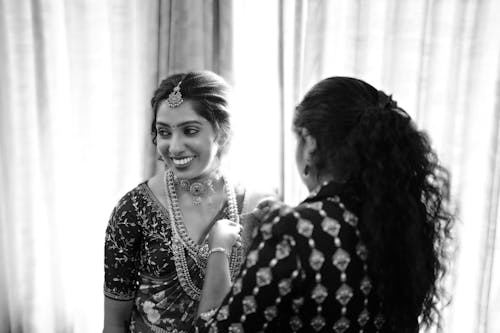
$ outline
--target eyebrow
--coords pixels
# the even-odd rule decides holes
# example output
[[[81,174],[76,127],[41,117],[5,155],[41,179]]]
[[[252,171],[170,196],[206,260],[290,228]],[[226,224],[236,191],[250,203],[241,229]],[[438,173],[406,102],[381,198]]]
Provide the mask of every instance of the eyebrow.
[[[188,120],[190,121],[185,121],[172,126],[166,123],[157,121],[156,123],[157,127],[158,125],[168,127],[181,127],[183,126],[195,124],[196,125],[203,125],[200,121],[194,120]]]

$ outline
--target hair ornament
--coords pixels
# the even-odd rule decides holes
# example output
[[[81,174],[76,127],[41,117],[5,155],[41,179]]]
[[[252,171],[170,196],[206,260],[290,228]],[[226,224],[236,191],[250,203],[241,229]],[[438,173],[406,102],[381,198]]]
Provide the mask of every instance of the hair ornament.
[[[379,90],[378,93],[378,101],[377,103],[379,108],[386,110],[392,111],[397,113],[405,118],[411,119],[411,118],[407,112],[398,106],[396,101],[393,100],[392,95],[388,95],[383,92],[384,91]]]
[[[184,100],[183,101],[182,95],[180,91],[180,86],[182,82],[182,79],[174,88],[172,92],[169,95],[167,99],[167,102],[170,108],[174,108],[177,107],[182,104]]]

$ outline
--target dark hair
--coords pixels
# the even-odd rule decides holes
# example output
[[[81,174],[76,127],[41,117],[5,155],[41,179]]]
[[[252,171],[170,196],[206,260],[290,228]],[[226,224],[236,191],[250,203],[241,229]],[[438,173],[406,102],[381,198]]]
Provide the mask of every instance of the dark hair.
[[[151,99],[151,104],[153,112],[153,118],[151,126],[152,142],[156,144],[157,131],[156,130],[156,121],[158,109],[161,103],[167,99],[174,88],[180,81],[180,92],[183,99],[192,101],[195,111],[202,117],[208,120],[223,143],[223,149],[229,141],[231,132],[229,108],[229,86],[223,78],[212,72],[208,71],[199,71],[195,72],[181,73],[172,75],[163,80]]]
[[[426,134],[418,130],[404,110],[398,107],[391,97],[360,80],[346,77],[332,77],[321,81],[312,88],[297,107],[294,120],[294,128],[297,133],[304,127],[317,142],[317,150],[314,154],[312,164],[317,171],[329,174],[343,182],[345,192],[359,207],[361,237],[366,243],[369,255],[368,268],[375,282],[388,323],[396,332],[412,332],[419,326],[430,326],[439,322],[438,302],[444,297],[444,291],[440,286],[440,280],[445,275],[452,224],[454,219],[447,206],[449,198],[449,173],[440,164]]]

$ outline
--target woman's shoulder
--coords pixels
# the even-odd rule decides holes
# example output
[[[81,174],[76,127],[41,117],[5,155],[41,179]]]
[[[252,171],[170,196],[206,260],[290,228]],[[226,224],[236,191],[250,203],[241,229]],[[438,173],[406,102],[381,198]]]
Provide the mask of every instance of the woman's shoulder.
[[[353,225],[357,225],[358,217],[351,208],[349,204],[346,204],[341,196],[337,195],[324,197],[314,200],[306,200],[294,208],[296,212],[305,218],[309,217],[322,220],[326,218],[333,218],[339,222],[347,223]]]
[[[270,225],[270,228],[275,235],[282,234],[297,234],[305,237],[310,238],[319,233],[325,233],[334,234],[345,225],[349,225],[349,228],[353,229],[357,228],[358,217],[346,207],[338,196],[323,198],[316,200],[307,200],[296,206],[291,206],[283,204],[271,212],[266,219],[265,223]]]
[[[114,213],[118,212],[129,211],[134,211],[144,203],[147,198],[147,182],[143,181],[134,187],[123,194],[118,200],[113,210]]]
[[[147,181],[143,181],[138,184],[124,193],[117,202],[121,203],[119,202],[124,202],[132,200],[137,197],[143,197],[145,194],[145,189],[147,186]]]

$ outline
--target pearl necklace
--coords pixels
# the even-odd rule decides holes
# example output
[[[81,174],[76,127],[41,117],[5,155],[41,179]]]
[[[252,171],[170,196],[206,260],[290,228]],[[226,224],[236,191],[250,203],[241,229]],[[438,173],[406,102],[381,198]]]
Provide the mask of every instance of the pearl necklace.
[[[200,270],[200,277],[204,278],[209,253],[208,244],[205,242],[199,245],[192,240],[189,236],[183,221],[182,214],[178,201],[175,185],[175,177],[171,169],[165,171],[164,181],[167,207],[172,235],[172,250],[178,279],[183,289],[189,297],[195,300],[199,300],[201,293],[201,289],[197,287],[191,278],[186,259],[186,249],[188,255],[192,258]],[[234,189],[225,178],[223,178],[228,204],[228,216],[230,220],[236,223],[240,223],[236,198]],[[230,267],[231,279],[233,282],[239,271],[243,258],[243,249],[240,247],[233,247],[230,258]]]

